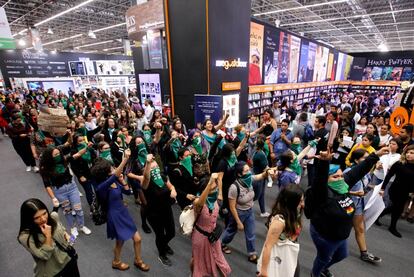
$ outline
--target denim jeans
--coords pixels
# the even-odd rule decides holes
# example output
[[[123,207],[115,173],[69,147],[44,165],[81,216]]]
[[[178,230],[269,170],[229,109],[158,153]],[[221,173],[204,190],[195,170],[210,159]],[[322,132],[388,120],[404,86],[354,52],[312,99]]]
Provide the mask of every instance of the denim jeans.
[[[253,186],[255,194],[255,200],[257,199],[259,204],[261,213],[265,213],[266,212],[265,207],[265,188],[267,180],[267,178],[265,179],[260,180],[256,181],[253,181]]]
[[[65,216],[67,223],[68,227],[70,228],[74,227],[74,214],[76,219],[77,225],[80,228],[84,226],[84,214],[82,209],[79,191],[76,184],[72,178],[72,181],[58,188],[56,187],[52,187],[55,196],[58,200]]]
[[[314,261],[312,271],[313,276],[319,277],[322,272],[327,269],[334,264],[339,262],[344,259],[348,256],[348,252],[347,239],[335,241],[325,239],[319,234],[312,224],[310,226],[310,231],[311,237],[317,249],[317,255]]]
[[[243,223],[244,227],[245,238],[247,251],[249,255],[256,254],[255,245],[255,221],[253,209],[251,208],[247,210],[237,210],[237,212],[241,222]],[[229,222],[222,236],[222,242],[223,246],[224,246],[231,242],[237,232],[237,223],[232,215],[230,215]]]

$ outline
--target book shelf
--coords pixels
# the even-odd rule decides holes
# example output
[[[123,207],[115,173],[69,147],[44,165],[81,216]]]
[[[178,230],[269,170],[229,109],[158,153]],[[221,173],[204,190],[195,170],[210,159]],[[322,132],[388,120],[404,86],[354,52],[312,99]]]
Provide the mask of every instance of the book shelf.
[[[310,102],[312,98],[317,98],[322,92],[327,93],[333,93],[345,91],[352,84],[353,92],[357,93],[376,92],[374,91],[392,90],[394,94],[400,90],[400,82],[392,81],[331,81],[329,82],[317,82],[288,84],[277,84],[267,85],[249,86],[248,109],[249,114],[261,115],[267,109],[271,108],[272,104],[275,99],[279,99],[281,103],[284,99],[288,99],[288,105],[290,106],[292,102],[296,100],[298,110],[300,110],[303,103]]]

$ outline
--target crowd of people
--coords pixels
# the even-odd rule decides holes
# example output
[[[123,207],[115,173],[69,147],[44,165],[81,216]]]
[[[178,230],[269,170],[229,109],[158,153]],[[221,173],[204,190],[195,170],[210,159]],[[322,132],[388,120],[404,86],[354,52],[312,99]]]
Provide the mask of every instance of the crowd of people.
[[[231,242],[239,230],[245,234],[247,261],[257,265],[257,276],[300,276],[298,257],[300,235],[305,214],[310,220],[310,233],[316,249],[316,255],[312,269],[312,276],[334,276],[328,269],[348,256],[348,239],[353,227],[363,262],[380,263],[381,259],[368,251],[366,240],[365,199],[378,185],[386,206],[375,223],[382,226],[379,218],[391,212],[390,232],[395,236],[402,237],[396,226],[400,217],[414,223],[414,208],[409,204],[414,190],[410,177],[414,177],[414,154],[413,125],[406,123],[398,134],[391,134],[389,122],[396,95],[387,91],[368,94],[351,92],[325,93],[299,107],[296,101],[290,104],[284,99],[278,99],[260,116],[250,114],[246,124],[240,124],[231,129],[226,128],[227,114],[218,123],[208,119],[192,128],[184,123],[178,115],[171,116],[155,108],[150,99],[141,104],[136,95],[96,90],[67,95],[61,92],[18,89],[1,92],[0,128],[3,134],[9,137],[16,152],[20,156],[27,170],[41,175],[50,203],[44,203],[33,197],[21,205],[21,225],[17,240],[35,258],[35,276],[79,276],[73,243],[79,234],[91,235],[91,231],[85,224],[85,216],[99,217],[106,226],[108,239],[115,240],[112,268],[123,271],[129,269],[129,264],[120,259],[124,241],[132,239],[135,253],[134,264],[141,271],[151,270],[141,250],[142,239],[128,209],[124,204],[123,195],[131,195],[139,206],[143,232],[154,233],[159,262],[171,267],[174,251],[168,243],[175,237],[176,223],[172,209],[186,210],[190,204],[196,217],[191,237],[192,249],[191,276],[228,276],[232,269],[225,257],[232,253]],[[46,132],[38,123],[39,112],[48,113],[51,108],[64,109],[70,120],[65,133]],[[268,231],[263,249],[257,249],[254,206],[257,199],[261,217],[266,218]],[[266,189],[277,185],[280,190],[269,211],[265,202]],[[88,206],[82,206],[80,195],[85,194]],[[64,224],[59,219],[59,209],[65,218]],[[49,211],[48,205],[53,205],[53,211]]]

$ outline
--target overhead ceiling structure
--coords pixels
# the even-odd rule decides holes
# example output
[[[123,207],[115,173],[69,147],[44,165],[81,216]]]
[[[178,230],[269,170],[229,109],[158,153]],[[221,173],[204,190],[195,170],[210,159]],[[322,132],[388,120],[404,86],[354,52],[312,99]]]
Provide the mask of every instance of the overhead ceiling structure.
[[[64,51],[95,52],[113,54],[119,54],[123,53],[123,48],[122,39],[126,39],[127,35],[125,17],[126,10],[131,6],[131,0],[29,0],[0,0],[0,6],[4,6],[6,13],[14,38],[19,39],[28,40],[28,28],[34,26],[39,30],[44,49]]]
[[[364,52],[414,50],[414,0],[288,0],[284,1],[272,0],[252,0],[252,16],[257,19],[273,25],[280,24],[280,28],[288,30],[325,43],[343,51],[349,53]]]

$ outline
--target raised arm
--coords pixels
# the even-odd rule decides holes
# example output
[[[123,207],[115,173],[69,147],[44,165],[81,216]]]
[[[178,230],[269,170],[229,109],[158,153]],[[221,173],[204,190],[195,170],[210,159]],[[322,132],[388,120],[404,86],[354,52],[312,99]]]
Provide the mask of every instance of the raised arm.
[[[146,163],[144,169],[144,174],[142,184],[143,189],[145,190],[148,188],[150,180],[151,163],[153,160],[153,155],[148,153]]]
[[[229,114],[225,114],[225,115],[219,122],[215,127],[214,125],[214,129],[217,131],[224,127],[229,116]]]
[[[200,214],[201,211],[205,203],[211,188],[212,184],[218,180],[218,173],[212,173],[212,174],[208,183],[206,187],[202,193],[199,198],[198,198],[194,201],[195,209],[196,214]]]
[[[244,147],[246,144],[250,136],[250,133],[248,132],[246,132],[246,134],[242,141],[241,141],[239,145],[235,151],[236,156],[239,156],[241,152],[244,148]]]
[[[123,172],[123,169],[128,161],[129,158],[131,153],[130,149],[126,149],[124,152],[124,155],[122,160],[118,167],[115,169],[114,174],[115,176],[120,177]]]

